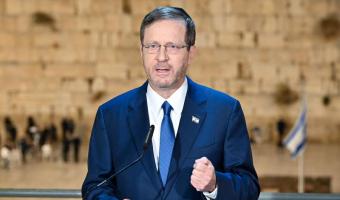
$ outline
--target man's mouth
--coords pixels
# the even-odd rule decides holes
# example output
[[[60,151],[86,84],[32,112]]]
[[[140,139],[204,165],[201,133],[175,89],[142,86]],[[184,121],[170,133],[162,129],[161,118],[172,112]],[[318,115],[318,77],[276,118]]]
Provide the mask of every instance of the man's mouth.
[[[168,68],[160,68],[155,70],[158,72],[161,73],[166,73],[170,71],[170,69]]]
[[[156,71],[155,69],[157,76],[158,76],[162,78],[163,77],[167,77],[170,73],[170,68],[156,68]]]
[[[172,67],[167,64],[163,63],[159,63],[155,66],[155,70],[157,74],[157,75],[164,76],[165,76],[169,75],[171,68]]]

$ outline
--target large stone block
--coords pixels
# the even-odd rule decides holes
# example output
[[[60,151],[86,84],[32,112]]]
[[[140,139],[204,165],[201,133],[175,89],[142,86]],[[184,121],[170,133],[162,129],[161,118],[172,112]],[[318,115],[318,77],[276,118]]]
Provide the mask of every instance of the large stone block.
[[[16,35],[11,34],[6,32],[0,32],[0,47],[9,47],[13,48],[15,46],[16,42]]]
[[[293,65],[280,65],[276,66],[272,66],[276,68],[275,70],[276,70],[277,75],[275,79],[278,81],[286,83],[295,83],[299,81],[300,79],[300,70],[299,66]]]
[[[118,14],[114,12],[111,13],[104,16],[104,20],[105,25],[104,26],[106,31],[112,32],[115,33],[119,32],[123,30],[130,30],[124,32],[128,32],[132,29],[133,19],[132,21],[133,16],[124,14]]]
[[[230,15],[226,15],[224,21],[225,24],[224,29],[222,33],[227,32],[225,31],[234,33],[236,32],[251,31],[259,29],[260,28],[255,28],[260,26],[258,25],[261,24],[261,18],[247,15],[242,15],[228,14]]]
[[[229,9],[229,5],[230,1],[222,0],[216,0],[214,1],[210,1],[206,3],[209,3],[205,6],[209,7],[209,13],[212,13],[210,14],[217,16],[215,15],[220,15],[227,14],[229,10],[227,9]]]
[[[304,1],[304,7],[306,12],[311,15],[320,17],[325,15],[327,13],[338,13],[340,8],[340,4],[339,1],[335,0],[325,0],[323,1],[311,1],[313,2]]]
[[[76,78],[78,79],[67,79],[61,80],[60,88],[59,89],[66,92],[71,92],[72,94],[82,92],[80,93],[85,93],[89,91],[89,85],[86,79],[80,78]]]
[[[219,32],[217,33],[223,32],[221,33],[228,31],[226,28],[227,19],[226,15],[221,15],[222,14],[218,15],[214,15],[210,17],[212,17],[212,23],[213,29],[210,31]]]
[[[22,0],[7,0],[5,1],[6,9],[6,14],[11,15],[16,15],[24,13],[23,3],[26,1]],[[29,0],[29,1],[33,7],[33,4],[34,6],[33,0]]]
[[[234,81],[230,81],[230,83],[229,90],[231,94],[244,95],[252,95],[257,94],[259,90],[258,84],[256,81],[248,80],[232,80]]]
[[[89,63],[64,63],[60,62],[58,63],[48,64],[45,68],[43,74],[47,77],[71,78],[91,78],[95,76],[95,67],[93,64]]]
[[[96,61],[99,62],[108,62],[113,63],[117,61],[116,55],[119,50],[115,48],[112,47],[108,48],[102,48],[98,47],[96,50],[97,54],[97,58]]]
[[[204,79],[210,79],[208,80],[215,79],[219,79],[217,78],[223,79],[227,79],[229,80],[235,78],[237,75],[237,70],[236,63],[230,62],[226,63],[222,63],[216,64],[207,63],[198,65],[199,64],[195,64],[189,67],[189,75],[199,80]]]
[[[55,46],[55,48],[59,48],[61,46],[65,45],[66,42],[64,38],[65,37],[64,35],[66,34],[57,33],[53,33],[45,32],[41,33],[37,32],[32,34],[31,35],[34,47],[38,48],[47,47],[51,47]],[[68,42],[72,42],[71,40]]]
[[[120,16],[120,15],[114,13],[110,13],[106,15],[93,14],[91,15],[58,15],[55,17],[57,22],[57,28],[61,31],[69,31],[82,32],[85,34],[93,33],[97,33],[103,31],[115,31],[119,30],[121,23],[119,20]]]
[[[259,34],[263,32],[266,33],[274,33],[278,32],[279,28],[278,23],[278,16],[274,15],[270,15],[268,16],[262,17],[259,19],[258,20],[262,22],[260,26],[261,29],[260,30],[256,30]]]
[[[137,14],[139,15],[134,15],[130,18],[132,18],[131,20],[131,24],[132,28],[131,29],[132,33],[136,33],[139,34],[140,32],[140,28],[142,21],[144,17],[144,15],[142,14]]]
[[[272,119],[278,116],[278,114],[281,114],[280,108],[274,103],[273,98],[271,95],[266,94],[258,95],[247,94],[243,95],[239,94],[235,95],[240,102],[247,120],[248,122],[248,120],[259,123],[262,122],[261,124],[263,127],[268,126],[269,123],[270,125],[269,119]],[[264,121],[258,121],[259,118],[263,120]],[[270,108],[270,110],[267,109]]]
[[[305,7],[307,3],[306,2],[305,0],[287,0],[287,3],[288,13],[294,16],[301,16],[307,14]]]
[[[40,0],[36,0],[35,6],[36,4],[37,6],[37,11],[41,11],[49,13],[67,15],[72,15],[76,13],[76,4],[75,0],[58,0],[48,1]]]
[[[308,57],[308,60],[310,64],[317,65],[322,65],[333,62],[337,61],[339,58],[339,50],[334,46],[328,46],[320,45],[322,46],[318,46],[318,48],[308,49],[305,50]]]
[[[96,75],[97,77],[101,77],[117,79],[121,79],[123,80],[127,78],[128,65],[121,63],[106,63],[100,62],[102,63],[97,63],[96,68]]]
[[[207,0],[197,0],[193,3],[188,1],[184,1],[184,6],[187,12],[192,16],[198,15],[199,16],[203,16],[207,18],[209,18],[206,16],[211,16],[211,10],[209,4],[210,6],[211,1]],[[194,19],[195,21],[195,18]]]
[[[70,97],[75,103],[71,106],[76,107],[75,110],[79,107],[83,108],[85,117],[86,116],[89,116],[85,110],[87,110],[92,107],[92,97],[90,93],[86,92],[75,91],[71,93],[71,97]],[[77,111],[75,111],[74,114],[77,115]],[[92,121],[88,123],[91,124],[94,122]],[[96,113],[93,113],[93,117],[95,114]]]
[[[194,66],[207,65],[211,65],[211,66],[215,65],[221,61],[217,60],[216,61],[216,57],[220,58],[216,55],[217,49],[218,48],[201,48],[198,46],[196,46],[196,51],[192,61],[191,66],[196,67]]]
[[[36,53],[39,58],[45,62],[50,63],[58,62],[67,63],[72,63],[77,61],[77,56],[78,52],[73,48],[54,48],[48,47],[50,48],[45,47],[47,48],[42,48],[36,49]]]
[[[90,14],[91,12],[91,2],[94,0],[75,0],[75,10],[78,15],[83,15]]]
[[[139,37],[139,35],[135,33],[119,33],[117,34],[112,34],[110,39],[111,46],[115,47],[118,49],[139,49],[140,42]]]
[[[230,0],[230,4],[229,2],[230,8],[230,13],[235,14],[244,14],[249,15],[258,13],[261,9],[261,1],[247,0],[241,0],[243,1],[235,0]]]
[[[213,18],[211,16],[207,16],[203,14],[204,15],[200,14],[202,15],[191,15],[195,23],[196,29],[199,35],[199,32],[211,32],[211,30],[214,30],[213,23]]]
[[[10,15],[16,15],[29,14],[40,11],[41,12],[60,14],[74,14],[76,9],[74,0],[57,0],[53,1],[35,0],[7,0],[6,3],[6,13]]]
[[[142,66],[142,61],[139,47],[139,43],[133,48],[117,48],[117,50],[115,54],[117,63],[124,63],[128,65],[129,66]]]
[[[95,33],[74,32],[71,32],[63,35],[64,39],[64,41],[62,44],[62,46],[66,46],[78,48],[80,49],[85,48],[95,48],[99,46],[99,40],[98,33],[94,32]]]
[[[103,15],[86,15],[84,16],[78,17],[77,16],[75,24],[76,23],[77,30],[92,31],[99,31],[104,30],[106,29],[105,18]],[[68,20],[67,18],[64,20]]]
[[[322,91],[325,93],[322,95],[322,98],[327,95],[332,96],[337,96],[339,93],[339,83],[335,81],[322,79],[321,82]]]
[[[223,47],[240,47],[242,43],[242,33],[232,33],[228,32],[230,33],[221,33],[217,35],[217,45]]]
[[[37,63],[28,63],[26,64],[4,64],[0,65],[1,69],[0,77],[9,78],[13,78],[26,80],[33,79],[31,80],[39,79],[42,75],[43,70],[42,69],[41,65],[40,65]]]
[[[145,76],[144,66],[143,68],[142,63],[138,64],[140,65],[129,65],[127,68],[127,81],[131,81],[141,79],[145,79],[146,81],[146,74]]]
[[[26,92],[22,92],[15,96],[15,98],[11,98],[10,100],[12,105],[13,104],[20,105],[21,104],[25,105],[26,108],[35,107],[36,110],[41,110],[36,108],[45,105],[51,105],[56,104],[56,103],[58,100],[58,94],[54,92],[46,92],[48,91],[40,92],[32,91],[28,91]]]
[[[3,0],[1,1],[0,2],[0,14],[3,15],[5,14],[6,7],[5,3],[7,2]]]
[[[266,82],[268,81],[275,82],[276,82],[276,78],[278,75],[277,68],[277,64],[276,64],[272,62],[255,62],[257,63],[253,63],[250,66],[252,73],[253,77],[257,79],[260,79]]]
[[[302,33],[315,34],[315,29],[317,25],[317,20],[314,16],[308,15],[305,15],[297,17],[282,16],[278,16],[276,22],[278,27],[278,31],[283,32],[285,32],[291,34],[300,34]],[[303,38],[302,35],[301,38]]]
[[[47,91],[51,92],[52,91],[57,92],[62,91],[61,88],[61,81],[63,80],[58,77],[48,77],[42,76],[38,79],[32,80],[27,80],[26,83],[27,88],[25,91],[31,90],[35,91],[39,91],[42,92]]]
[[[33,39],[31,35],[31,34],[19,32],[20,33],[15,34],[15,48],[32,48],[33,44]]]
[[[268,16],[269,15],[273,15],[277,13],[277,7],[278,2],[284,2],[284,1],[268,0],[264,0],[262,1],[258,1],[259,4],[261,4],[261,9],[259,11],[260,13]],[[282,5],[281,8],[282,10]]]
[[[0,20],[1,28],[2,31],[11,33],[16,34],[29,34],[28,30],[29,31],[31,31],[32,24],[32,20],[30,15],[14,15],[16,16],[8,15],[3,15],[5,16],[1,16]]]
[[[135,16],[134,15],[124,14],[116,15],[118,14],[111,14],[113,13],[106,15],[103,22],[104,22],[104,30],[107,31],[118,33],[124,33],[122,34],[131,33],[139,33],[139,28],[137,32],[136,30],[136,23],[139,24],[141,23],[141,20],[136,20]]]
[[[321,95],[325,93],[324,92],[322,87],[322,80],[320,79],[314,79],[308,78],[308,81],[305,86],[305,90],[307,94],[311,94],[315,95],[320,96],[321,99]]]
[[[0,94],[0,109],[1,117],[3,114],[4,116],[6,112],[7,114],[6,110],[7,112],[8,102],[7,104],[6,94],[2,92]],[[2,127],[0,126],[0,130],[4,130],[2,129],[1,129]],[[1,138],[1,134],[0,136]],[[2,123],[1,124],[2,126]]]
[[[135,78],[137,79],[127,80],[110,79],[106,79],[106,83],[107,99],[108,100],[116,96],[126,92],[140,86],[145,83],[146,79],[144,78]],[[104,102],[103,100],[102,102]]]
[[[211,88],[218,90],[225,93],[228,91],[228,82],[229,84],[228,80],[221,78],[215,79],[217,78],[213,79],[215,78],[210,78],[210,84],[209,84]]]
[[[99,40],[97,34],[95,33],[72,32],[71,32],[66,32],[68,33],[34,33],[33,36],[33,45],[39,48],[44,47],[51,47],[56,49],[63,48],[94,48],[99,45]]]
[[[20,47],[22,48],[18,48],[8,49],[11,51],[7,53],[9,60],[9,61],[13,62],[26,63],[39,62],[42,60],[40,56],[39,57],[39,52],[37,49],[29,47]]]
[[[57,62],[66,63],[92,63],[96,61],[96,49],[92,48],[84,48],[70,47],[67,47],[63,48],[45,48],[37,49],[36,55],[37,54],[39,58],[39,60],[43,60],[44,62],[51,63],[59,63]]]
[[[258,46],[261,48],[268,48],[273,49],[280,48],[284,48],[286,44],[286,37],[284,34],[280,33],[262,33],[258,35]]]
[[[212,48],[216,47],[217,43],[216,38],[216,33],[212,32],[201,32],[197,35],[196,40],[196,44],[194,44],[200,48]]]
[[[136,15],[137,14],[145,15],[156,7],[161,6],[165,4],[167,5],[172,4],[168,1],[140,1],[126,0],[122,0],[122,5],[124,5],[120,8],[126,13],[124,14]]]
[[[309,49],[314,47],[315,46],[315,42],[316,38],[315,35],[310,34],[306,34],[301,33],[297,34],[292,34],[287,36],[286,39],[286,45],[290,47],[291,48],[304,48]]]
[[[87,7],[88,10],[87,11],[85,7],[85,11],[93,15],[103,15],[113,13],[117,13],[121,14],[122,12],[122,1],[120,0],[91,0],[90,2],[86,2],[86,4],[90,4]]]

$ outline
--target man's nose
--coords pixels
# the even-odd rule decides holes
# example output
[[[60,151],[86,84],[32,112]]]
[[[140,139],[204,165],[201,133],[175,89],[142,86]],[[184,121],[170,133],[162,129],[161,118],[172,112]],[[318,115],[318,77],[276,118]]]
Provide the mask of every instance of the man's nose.
[[[158,52],[157,56],[157,60],[160,61],[164,61],[168,60],[168,55],[166,51],[166,48],[164,46],[160,46],[159,52]]]

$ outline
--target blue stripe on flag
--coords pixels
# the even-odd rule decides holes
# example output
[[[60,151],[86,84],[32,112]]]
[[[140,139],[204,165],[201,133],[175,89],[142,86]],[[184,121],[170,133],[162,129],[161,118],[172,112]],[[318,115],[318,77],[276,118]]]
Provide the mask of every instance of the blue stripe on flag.
[[[291,153],[291,157],[294,158],[303,150],[307,141],[305,137],[303,141],[302,142],[302,143],[299,144],[294,152]]]
[[[307,109],[305,104],[303,104],[303,107],[301,112],[293,128],[283,142],[287,149],[291,152],[291,156],[294,158],[303,150],[307,140],[306,129],[306,121]]]
[[[290,141],[296,137],[296,133],[297,135],[302,128],[303,130],[306,123],[306,109],[304,109],[303,112],[299,118],[297,123],[286,139],[285,138],[284,143],[285,145],[289,143]]]

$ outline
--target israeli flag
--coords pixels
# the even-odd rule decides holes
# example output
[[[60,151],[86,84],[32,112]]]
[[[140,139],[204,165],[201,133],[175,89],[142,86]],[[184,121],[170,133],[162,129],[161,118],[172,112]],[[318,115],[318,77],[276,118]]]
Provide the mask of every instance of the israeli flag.
[[[294,158],[300,154],[303,150],[306,144],[307,139],[306,128],[307,108],[307,107],[304,101],[302,110],[293,128],[284,140],[283,144],[291,153],[292,158]]]

